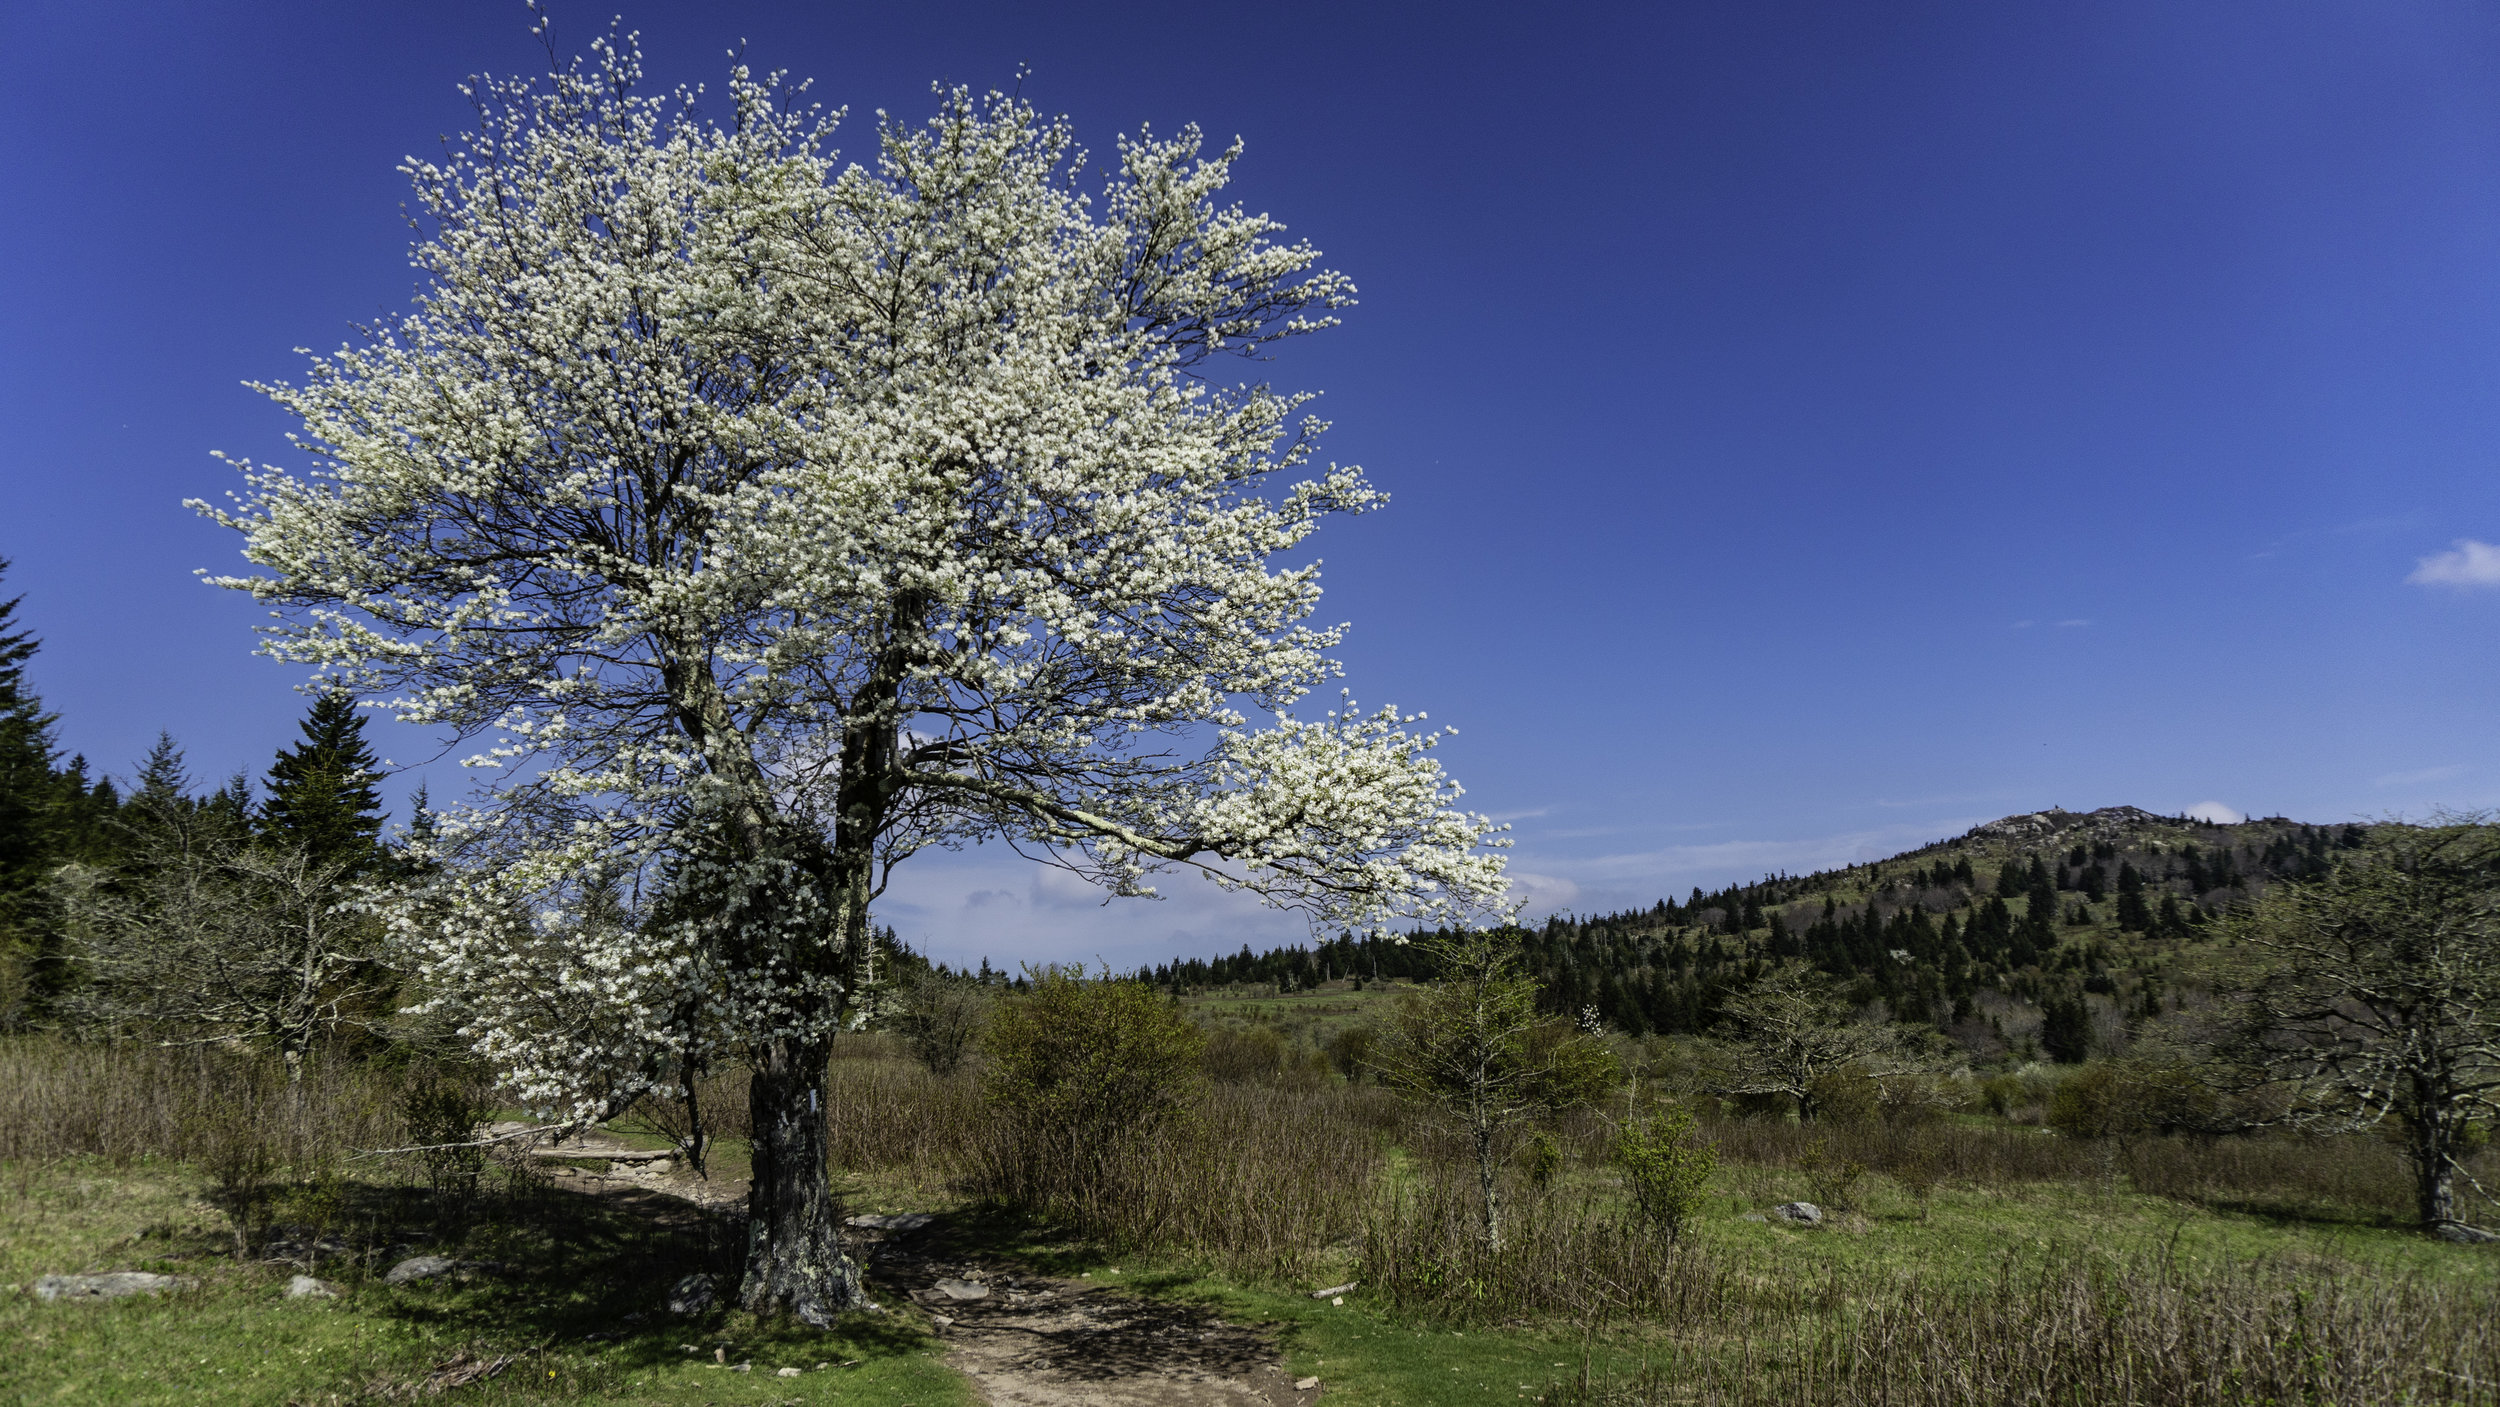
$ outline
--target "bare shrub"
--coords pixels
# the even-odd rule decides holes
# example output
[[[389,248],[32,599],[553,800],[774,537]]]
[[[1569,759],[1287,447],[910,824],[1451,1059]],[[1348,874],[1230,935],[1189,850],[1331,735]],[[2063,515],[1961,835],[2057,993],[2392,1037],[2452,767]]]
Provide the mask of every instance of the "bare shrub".
[[[977,1048],[995,1002],[993,988],[969,977],[925,971],[915,974],[904,987],[896,1027],[915,1055],[935,1076],[952,1075]]]

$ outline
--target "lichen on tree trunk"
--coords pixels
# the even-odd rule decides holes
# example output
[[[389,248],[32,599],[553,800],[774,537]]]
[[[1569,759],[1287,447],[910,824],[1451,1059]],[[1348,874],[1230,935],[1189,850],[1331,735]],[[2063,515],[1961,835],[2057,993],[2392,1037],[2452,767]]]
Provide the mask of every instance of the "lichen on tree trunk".
[[[867,1305],[861,1272],[841,1243],[839,1210],[830,1186],[825,1115],[825,1073],[829,1051],[823,1042],[790,1039],[766,1042],[756,1050],[750,1092],[752,1167],[746,1266],[738,1297],[741,1307],[759,1314],[787,1313],[812,1327],[828,1327],[835,1316]]]

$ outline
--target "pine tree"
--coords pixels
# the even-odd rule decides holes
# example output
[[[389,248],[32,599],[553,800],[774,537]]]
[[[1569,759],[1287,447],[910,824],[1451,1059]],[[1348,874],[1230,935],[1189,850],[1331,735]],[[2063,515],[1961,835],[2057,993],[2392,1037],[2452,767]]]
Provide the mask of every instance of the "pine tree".
[[[2080,995],[2068,993],[2046,998],[2042,1003],[2043,1021],[2040,1040],[2043,1050],[2058,1064],[2081,1064],[2089,1056],[2092,1040],[2091,1008]]]
[[[260,825],[263,835],[301,846],[317,864],[345,864],[351,872],[362,868],[378,855],[377,839],[384,817],[374,782],[379,766],[363,735],[365,721],[344,692],[330,692],[317,698],[300,726],[302,740],[291,749],[280,752],[267,775],[268,802],[261,808]]]
[[[2130,864],[2123,864],[2119,873],[2116,918],[2120,929],[2131,932],[2144,932],[2152,927],[2154,920],[2153,913],[2145,897],[2144,881],[2140,873]]]
[[[12,946],[31,939],[31,912],[51,863],[57,782],[52,727],[55,722],[25,679],[24,666],[41,644],[28,630],[12,628],[20,597],[0,602],[0,942]],[[9,564],[0,558],[0,575]]]

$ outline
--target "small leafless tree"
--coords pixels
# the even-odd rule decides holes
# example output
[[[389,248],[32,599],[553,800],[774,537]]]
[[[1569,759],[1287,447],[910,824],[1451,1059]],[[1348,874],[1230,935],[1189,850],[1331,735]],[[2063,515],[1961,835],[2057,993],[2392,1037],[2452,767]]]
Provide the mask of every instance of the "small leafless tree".
[[[1585,1102],[1612,1082],[1617,1066],[1604,1042],[1536,1009],[1536,983],[1519,966],[1517,932],[1476,930],[1426,943],[1440,964],[1443,980],[1400,1001],[1371,1059],[1386,1084],[1437,1105],[1466,1134],[1473,1152],[1480,1192],[1480,1238],[1492,1250],[1502,1244],[1498,1174],[1505,1139],[1519,1124],[1536,1114]]]
[[[1722,1095],[1783,1095],[1795,1100],[1801,1122],[1813,1122],[1821,1111],[1819,1095],[1832,1077],[1855,1073],[1883,1081],[1923,1074],[1925,1065],[1906,1049],[1892,1027],[1859,1020],[1828,978],[1803,963],[1789,962],[1775,967],[1726,1002],[1724,1019],[1708,1048],[1698,1079],[1710,1092]]]
[[[279,1051],[292,1081],[300,1079],[306,1058],[321,1039],[374,1018],[392,976],[377,960],[377,926],[351,905],[342,863],[317,863],[300,848],[171,825],[141,833],[133,863],[121,873],[74,863],[57,871],[52,882],[82,981],[65,1004],[74,1017],[99,1028],[141,1035],[167,1044],[249,1042]]]
[[[2483,816],[2466,816],[2428,827],[2384,827],[2369,846],[2310,883],[2278,885],[2232,920],[2229,930],[2251,959],[2234,976],[2238,1031],[2224,1051],[2251,1082],[2271,1086],[2284,1100],[2287,1121],[2317,1125],[2396,1125],[2413,1172],[2418,1215],[2425,1229],[2459,1239],[2482,1239],[2457,1218],[2454,1192],[2473,1118],[2500,1113],[2500,828]]]
[[[934,1075],[951,1076],[977,1043],[995,1000],[990,989],[968,977],[925,971],[912,975],[902,986],[900,1016],[896,1024],[915,1054]]]

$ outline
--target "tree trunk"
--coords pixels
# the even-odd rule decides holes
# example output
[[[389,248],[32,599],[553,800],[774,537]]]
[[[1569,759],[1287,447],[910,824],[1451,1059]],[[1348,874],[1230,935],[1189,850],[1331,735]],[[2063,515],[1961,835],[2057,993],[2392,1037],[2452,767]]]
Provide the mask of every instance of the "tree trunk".
[[[1479,1115],[1473,1129],[1474,1147],[1478,1169],[1481,1203],[1481,1238],[1487,1251],[1500,1251],[1501,1245],[1497,1175],[1494,1154],[1494,1127],[1489,1119]]]
[[[829,1052],[823,1042],[784,1039],[764,1043],[755,1050],[750,1096],[752,1163],[747,1259],[738,1301],[743,1308],[761,1314],[785,1312],[814,1327],[829,1327],[835,1315],[866,1305],[861,1273],[840,1242],[838,1209],[830,1187],[825,1115],[825,1073]]]
[[[2412,1166],[2420,1225],[2428,1231],[2456,1222],[2453,1193],[2452,1157],[2456,1135],[2447,1110],[2434,1107],[2416,1111],[2407,1130],[2407,1154]]]

